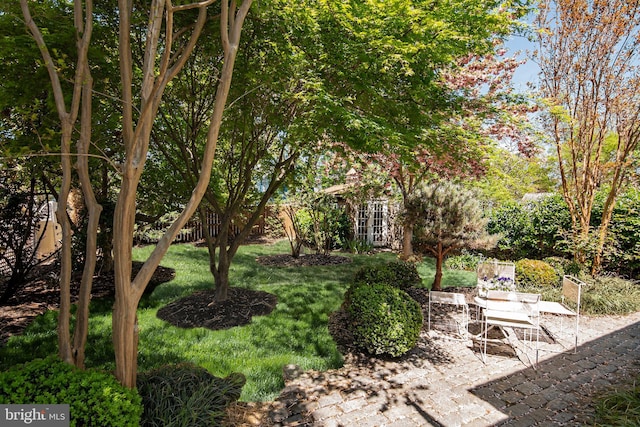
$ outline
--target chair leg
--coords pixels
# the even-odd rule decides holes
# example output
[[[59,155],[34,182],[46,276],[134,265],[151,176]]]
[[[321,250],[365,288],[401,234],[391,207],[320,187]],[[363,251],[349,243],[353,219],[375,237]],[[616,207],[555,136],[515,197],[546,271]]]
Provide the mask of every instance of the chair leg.
[[[487,350],[488,330],[488,324],[485,317],[484,326],[484,332],[483,330],[484,337],[482,345],[483,345],[483,349],[481,346],[481,350],[483,361],[486,365],[486,358],[487,360],[486,354]]]

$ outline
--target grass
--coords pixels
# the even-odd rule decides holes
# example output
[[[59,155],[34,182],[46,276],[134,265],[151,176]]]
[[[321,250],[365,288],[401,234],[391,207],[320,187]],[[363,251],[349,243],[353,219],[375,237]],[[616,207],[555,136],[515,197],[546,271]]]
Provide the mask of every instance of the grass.
[[[169,363],[190,362],[204,367],[216,376],[224,377],[233,372],[242,372],[248,378],[240,399],[246,401],[260,401],[273,400],[283,387],[282,368],[288,364],[297,364],[303,369],[325,370],[342,366],[342,358],[327,328],[329,314],[339,308],[351,279],[357,270],[364,267],[396,260],[395,253],[384,252],[373,255],[349,255],[353,263],[328,266],[278,268],[259,265],[255,260],[258,256],[287,253],[289,249],[285,241],[272,245],[249,245],[241,247],[230,269],[230,285],[269,292],[278,296],[278,305],[270,315],[255,317],[250,325],[215,332],[204,328],[183,329],[172,326],[156,317],[157,310],[169,303],[199,290],[211,288],[213,279],[208,270],[208,257],[206,249],[187,245],[173,245],[160,265],[176,269],[176,277],[173,281],[160,285],[152,294],[141,301],[138,312],[139,329],[139,372]],[[0,369],[57,352],[56,323],[56,312],[49,312],[37,318],[21,336],[12,337],[6,346],[0,350]],[[99,300],[91,303],[90,333],[87,348],[87,366],[111,371],[115,368],[111,331],[111,308],[114,300]],[[475,286],[476,278],[474,273],[459,271],[444,271],[443,286]],[[425,259],[418,268],[426,288],[432,280],[436,269],[432,260]],[[135,260],[144,260],[152,248],[144,247],[133,250]]]
[[[638,377],[634,384],[620,390],[613,391],[599,398],[596,403],[596,419],[594,425],[601,426],[636,426],[640,425],[640,377]]]

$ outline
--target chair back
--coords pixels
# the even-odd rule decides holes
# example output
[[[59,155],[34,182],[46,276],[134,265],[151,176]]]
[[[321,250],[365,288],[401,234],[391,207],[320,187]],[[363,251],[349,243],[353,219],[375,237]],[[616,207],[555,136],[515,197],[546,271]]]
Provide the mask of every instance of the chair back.
[[[486,308],[489,309],[504,311],[520,311],[524,308],[532,314],[537,316],[539,313],[539,303],[541,298],[540,294],[517,292],[511,292],[490,290],[487,292],[486,303]]]
[[[487,293],[487,300],[497,300],[518,302],[535,303],[540,302],[541,294],[518,292],[499,291],[495,290],[489,290]]]
[[[466,305],[466,299],[464,294],[458,293],[447,292],[435,291],[429,291],[430,302],[435,303],[445,304],[460,305]]]
[[[478,280],[489,280],[500,277],[511,278],[509,279],[515,280],[515,264],[510,262],[492,261],[486,261],[478,264],[477,271]]]
[[[582,287],[585,283],[571,276],[564,275],[562,282],[562,302],[567,304],[567,301],[570,301],[572,306],[571,308],[575,310],[578,315],[580,310]]]

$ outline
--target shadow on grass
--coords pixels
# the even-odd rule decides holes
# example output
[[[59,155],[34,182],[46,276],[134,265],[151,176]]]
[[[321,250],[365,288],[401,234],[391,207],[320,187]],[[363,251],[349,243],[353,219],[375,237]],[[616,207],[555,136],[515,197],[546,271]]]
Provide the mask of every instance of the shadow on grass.
[[[0,348],[0,370],[5,370],[12,366],[30,361],[37,358],[44,358],[52,354],[58,354],[58,337],[57,333],[58,311],[51,310],[35,318],[22,335],[12,336],[6,346]],[[85,353],[87,367],[96,367],[110,372],[115,368],[114,361],[114,353],[111,330],[112,326],[111,316],[114,298],[105,298],[92,301],[90,307],[89,329]],[[179,353],[173,352],[171,348],[167,348],[160,352],[156,352],[150,355],[150,363],[154,366],[164,363],[176,363],[184,360]],[[74,304],[70,323],[72,335],[75,325],[75,306]]]

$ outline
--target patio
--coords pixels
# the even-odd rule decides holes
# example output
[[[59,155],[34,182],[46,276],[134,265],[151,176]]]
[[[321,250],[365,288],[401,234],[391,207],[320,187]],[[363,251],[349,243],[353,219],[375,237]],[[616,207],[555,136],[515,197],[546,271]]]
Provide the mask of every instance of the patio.
[[[592,398],[612,386],[630,381],[640,370],[637,356],[640,352],[640,312],[627,316],[581,317],[581,342],[575,355],[571,349],[559,354],[542,352],[536,371],[505,348],[505,352],[491,352],[485,365],[477,344],[449,339],[440,331],[423,332],[418,347],[401,360],[389,361],[352,356],[347,357],[344,368],[327,372],[306,372],[288,381],[271,416],[274,425],[292,426],[297,425],[331,426],[346,425],[369,426],[406,426],[581,425],[588,424],[593,415]],[[552,326],[561,319],[552,317],[545,321]]]

